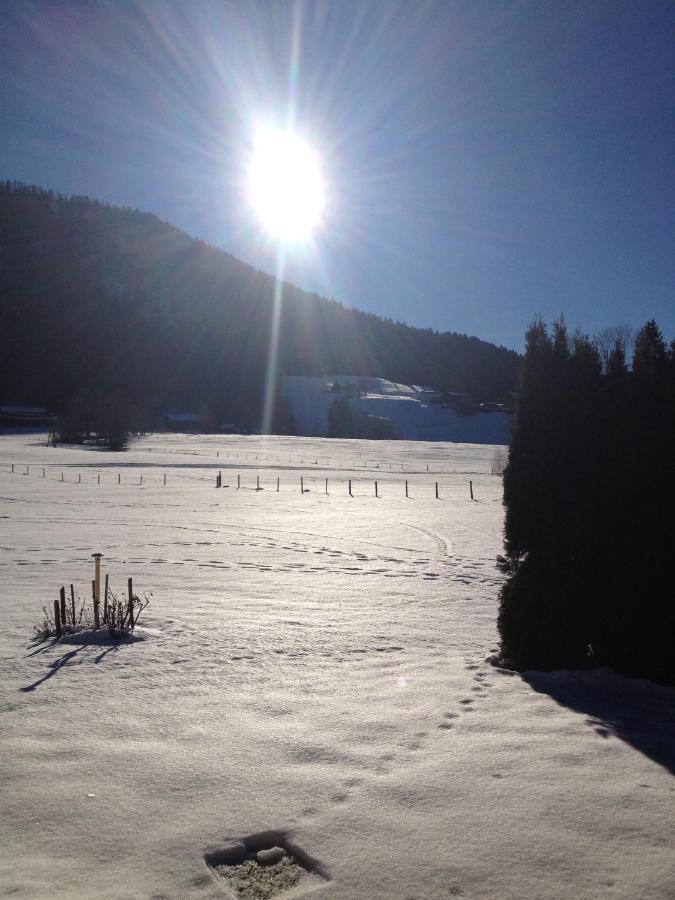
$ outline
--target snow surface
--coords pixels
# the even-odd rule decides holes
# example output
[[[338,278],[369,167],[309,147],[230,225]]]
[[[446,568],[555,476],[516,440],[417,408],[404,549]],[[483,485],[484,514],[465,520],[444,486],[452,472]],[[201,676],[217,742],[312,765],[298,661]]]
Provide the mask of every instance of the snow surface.
[[[282,391],[289,404],[298,433],[305,435],[326,435],[328,431],[328,413],[333,400],[344,397],[341,393],[333,393],[330,388],[334,383],[362,385],[366,391],[365,395],[348,400],[351,410],[367,416],[390,418],[399,439],[410,441],[446,441],[483,443],[487,444],[508,443],[510,431],[511,415],[504,412],[482,412],[463,415],[455,410],[431,403],[430,399],[436,392],[416,385],[410,386],[391,382],[382,378],[342,375],[321,377],[311,376],[282,376]]]
[[[0,887],[5,896],[40,898],[223,898],[229,888],[206,864],[204,854],[270,829],[269,846],[288,840],[321,865],[330,878],[308,895],[324,898],[672,898],[675,894],[672,823],[675,817],[673,690],[603,672],[514,675],[494,669],[485,660],[496,648],[495,616],[500,576],[494,566],[502,531],[501,480],[488,474],[495,447],[277,438],[150,436],[125,453],[46,446],[43,435],[0,437],[0,543],[2,810]],[[96,550],[117,591],[131,574],[136,590],[154,593],[136,644],[31,642],[32,626],[66,583],[86,593]],[[213,487],[219,469],[226,488]]]

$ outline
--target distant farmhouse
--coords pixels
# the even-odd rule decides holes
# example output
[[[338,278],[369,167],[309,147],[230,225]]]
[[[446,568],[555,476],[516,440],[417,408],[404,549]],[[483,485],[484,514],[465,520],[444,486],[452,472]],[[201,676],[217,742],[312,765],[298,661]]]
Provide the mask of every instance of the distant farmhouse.
[[[282,393],[288,405],[296,433],[305,436],[369,438],[499,444],[508,444],[510,437],[511,411],[500,404],[477,404],[465,393],[441,393],[427,386],[397,384],[382,378],[343,375],[321,377],[305,376],[282,376]]]
[[[0,406],[0,427],[4,426],[9,427],[28,427],[49,425],[53,421],[54,416],[48,413],[44,407],[29,406],[25,405],[12,403]]]

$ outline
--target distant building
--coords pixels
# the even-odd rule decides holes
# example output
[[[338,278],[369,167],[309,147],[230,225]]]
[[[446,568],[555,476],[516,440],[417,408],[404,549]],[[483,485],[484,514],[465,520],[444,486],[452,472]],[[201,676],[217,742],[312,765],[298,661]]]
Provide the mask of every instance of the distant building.
[[[25,426],[48,425],[53,421],[54,416],[48,413],[44,407],[30,406],[19,404],[7,404],[0,406],[0,425],[9,426]]]
[[[182,433],[199,433],[210,429],[208,421],[208,417],[200,415],[188,413],[166,413],[161,418],[159,430],[167,432]]]

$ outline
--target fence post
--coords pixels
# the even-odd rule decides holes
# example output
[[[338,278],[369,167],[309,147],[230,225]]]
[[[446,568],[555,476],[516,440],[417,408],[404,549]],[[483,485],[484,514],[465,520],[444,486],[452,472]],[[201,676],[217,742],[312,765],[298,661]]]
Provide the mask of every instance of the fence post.
[[[45,478],[46,476],[45,471],[45,467],[43,467],[42,470],[42,478]]]
[[[105,579],[104,602],[104,623],[108,624],[108,594],[109,580],[109,576],[106,572]]]
[[[438,482],[435,482],[435,495],[436,499],[439,499],[439,495]]]
[[[93,608],[94,610],[94,623],[96,630],[100,627],[99,604],[98,599],[96,595],[96,584],[93,579],[91,583],[92,585]]]
[[[304,480],[302,475],[300,478],[301,493],[305,494],[304,493]]]
[[[132,580],[131,576],[128,580],[128,602],[129,622],[130,628],[132,631],[134,627],[133,610],[133,589]]]
[[[238,474],[237,477],[237,490],[240,489],[240,474]]]
[[[278,493],[279,492],[280,486],[280,480],[278,476],[277,478],[277,485],[276,489]]]
[[[143,477],[142,472],[139,477],[139,485],[142,485],[143,483]]]
[[[97,476],[97,482],[99,486],[100,484],[100,472]]]
[[[65,626],[66,620],[66,616],[65,593],[65,588],[63,585],[60,589],[60,613],[62,622]]]
[[[27,464],[25,474],[28,475],[30,474],[29,467]]]
[[[54,616],[56,633],[57,637],[61,637],[62,632],[61,629],[60,617],[59,606],[59,602],[56,598],[54,601]]]
[[[164,473],[163,478],[163,485],[166,486],[166,477],[167,479],[166,473]]]
[[[257,475],[256,478],[256,491],[260,491],[260,484],[259,475]]]
[[[472,481],[470,479],[469,483],[470,491],[470,496],[471,500],[474,500],[473,489]]]
[[[407,499],[409,495],[408,492],[408,482],[406,479],[405,484],[405,495]]]
[[[118,473],[118,484],[121,484],[121,473]]]
[[[11,465],[11,473],[13,474],[15,471],[15,466],[13,462]]]
[[[328,479],[326,476],[325,483],[325,492],[327,496],[328,494]]]
[[[64,474],[62,470],[61,475],[61,482],[65,481],[64,480]]]
[[[75,626],[76,622],[75,603],[74,590],[72,582],[70,585],[71,607],[73,626]]]
[[[375,496],[377,499],[378,495],[378,482],[376,481],[374,482],[375,492]]]
[[[349,479],[348,484],[348,488],[349,496],[353,496],[352,491],[352,483],[351,479]]]
[[[81,482],[81,473],[78,473],[78,484],[82,483]]]

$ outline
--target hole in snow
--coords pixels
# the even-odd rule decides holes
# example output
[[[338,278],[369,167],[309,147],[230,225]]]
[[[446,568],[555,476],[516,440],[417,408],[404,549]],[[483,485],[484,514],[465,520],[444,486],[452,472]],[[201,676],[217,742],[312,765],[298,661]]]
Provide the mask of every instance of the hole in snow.
[[[320,864],[288,839],[287,834],[281,831],[267,831],[248,836],[209,851],[204,854],[205,861],[215,876],[226,881],[229,895],[244,900],[264,900],[278,896],[299,897],[320,886],[330,879],[327,873]]]

